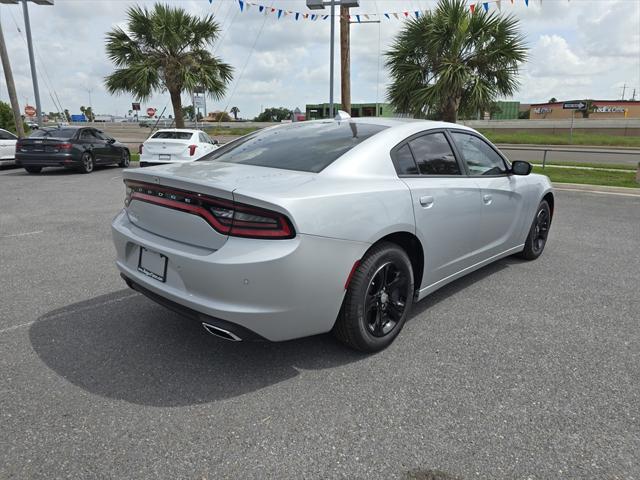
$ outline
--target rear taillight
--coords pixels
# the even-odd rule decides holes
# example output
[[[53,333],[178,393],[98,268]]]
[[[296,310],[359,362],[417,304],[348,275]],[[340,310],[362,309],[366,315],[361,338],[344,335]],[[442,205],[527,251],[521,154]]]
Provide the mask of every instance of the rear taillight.
[[[60,150],[69,150],[72,148],[72,144],[70,143],[63,143],[55,145],[54,144],[54,148]]]
[[[197,145],[189,145],[189,155],[192,156],[195,154],[195,151],[197,147]]]
[[[141,154],[142,154],[143,150],[143,144],[140,144],[139,146],[138,153]]]
[[[289,219],[284,215],[275,211],[209,196],[144,183],[125,180],[126,190],[125,206],[129,205],[134,199],[189,213],[200,216],[218,232],[232,236],[251,238],[278,239],[286,239],[295,237],[295,231]]]

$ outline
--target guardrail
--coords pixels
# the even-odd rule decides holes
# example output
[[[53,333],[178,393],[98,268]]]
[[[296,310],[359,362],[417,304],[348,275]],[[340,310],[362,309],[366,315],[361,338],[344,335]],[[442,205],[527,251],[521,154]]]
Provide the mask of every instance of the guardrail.
[[[616,162],[635,167],[640,163],[640,150],[628,149],[617,149],[612,150],[593,148],[570,148],[556,147],[499,145],[500,150],[508,152],[533,152],[541,154],[542,166],[545,167],[548,160],[549,154],[568,154],[574,156],[579,156],[579,160],[568,158],[563,160],[577,163],[600,163],[604,164],[608,163],[615,164]],[[506,155],[513,160],[522,160],[531,161],[531,155],[526,156],[517,155]],[[583,158],[586,156],[598,156],[591,160]]]

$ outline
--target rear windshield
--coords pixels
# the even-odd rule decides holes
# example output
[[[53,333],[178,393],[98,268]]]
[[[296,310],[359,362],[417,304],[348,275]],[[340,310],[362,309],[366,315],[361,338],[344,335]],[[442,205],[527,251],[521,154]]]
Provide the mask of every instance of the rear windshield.
[[[259,131],[231,143],[200,159],[201,160],[215,160],[228,163],[236,163],[316,173],[321,171],[342,155],[366,139],[388,127],[348,121],[328,121],[326,122],[300,122],[278,128]]]
[[[150,138],[157,139],[174,139],[187,140],[192,137],[192,132],[182,132],[164,131],[160,131],[156,133]]]
[[[63,128],[57,129],[41,129],[33,131],[30,135],[30,138],[43,137],[49,137],[65,139],[69,139],[75,136],[77,129]]]

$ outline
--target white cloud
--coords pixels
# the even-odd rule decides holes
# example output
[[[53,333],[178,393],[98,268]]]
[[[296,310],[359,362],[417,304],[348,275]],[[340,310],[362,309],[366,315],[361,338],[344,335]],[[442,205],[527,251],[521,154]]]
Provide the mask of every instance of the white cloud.
[[[531,60],[522,71],[522,86],[515,98],[524,101],[545,101],[549,98],[590,97],[614,98],[621,92],[617,87],[624,83],[640,90],[640,2],[636,0],[583,0],[530,2],[528,9],[522,1],[510,2],[503,0],[503,12],[518,17],[530,47]],[[227,104],[237,105],[244,116],[251,117],[257,114],[261,106],[304,107],[305,103],[328,101],[329,21],[310,22],[260,15],[255,7],[241,14],[236,0],[214,0],[211,6],[207,0],[164,0],[197,14],[214,13],[222,28],[220,43],[214,48],[215,54],[236,68],[236,78],[229,89],[229,94],[235,89],[234,97],[207,103],[211,110],[224,108]],[[76,112],[89,102],[88,88],[92,89],[92,101],[95,112],[124,114],[130,107],[131,98],[127,95],[112,97],[104,90],[103,79],[114,68],[105,57],[104,36],[115,25],[124,25],[127,7],[137,4],[152,6],[152,0],[57,0],[52,8],[30,4],[34,43],[39,54],[38,65],[42,101],[45,111],[55,110],[49,95],[56,91],[64,107]],[[381,24],[351,25],[352,101],[383,101],[388,77],[379,53],[386,50],[404,22],[383,20]],[[33,95],[26,46],[14,23],[14,17],[23,32],[21,6],[3,5],[0,13],[21,103],[27,95],[33,104]],[[361,0],[361,7],[351,13],[415,10],[434,7],[436,0]],[[255,0],[264,4],[306,13],[304,0]],[[170,102],[166,94],[158,94],[147,104],[161,109]],[[339,101],[339,44],[336,40],[336,64],[335,95]],[[2,77],[0,99],[6,101],[7,97]]]

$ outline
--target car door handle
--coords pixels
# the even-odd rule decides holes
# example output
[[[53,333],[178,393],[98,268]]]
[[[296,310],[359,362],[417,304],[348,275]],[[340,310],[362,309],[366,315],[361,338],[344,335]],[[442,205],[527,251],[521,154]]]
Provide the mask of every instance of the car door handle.
[[[483,196],[483,202],[487,205],[491,204],[492,202],[492,195],[486,194],[484,195]]]
[[[419,200],[420,204],[425,208],[430,208],[433,206],[434,200],[433,196],[421,196]]]

